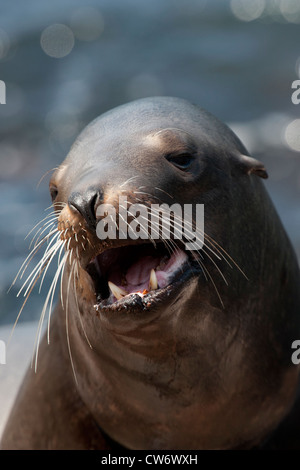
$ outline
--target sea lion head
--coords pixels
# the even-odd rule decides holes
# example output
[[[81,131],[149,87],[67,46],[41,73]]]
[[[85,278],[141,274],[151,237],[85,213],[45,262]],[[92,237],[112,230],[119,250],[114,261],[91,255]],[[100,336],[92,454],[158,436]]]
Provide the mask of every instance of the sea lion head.
[[[68,331],[69,348],[79,393],[99,425],[112,439],[129,448],[227,448],[248,447],[260,443],[280,422],[293,402],[298,370],[290,361],[290,345],[299,329],[298,311],[300,302],[296,287],[299,275],[288,240],[261,181],[267,174],[263,164],[249,155],[242,143],[227,126],[201,108],[177,98],[159,97],[135,101],[108,112],[91,122],[78,137],[65,160],[51,178],[50,189],[58,221],[57,246],[64,249],[61,318]],[[162,216],[170,215],[170,238],[163,236]],[[204,226],[197,225],[197,214],[204,217]],[[175,203],[179,212],[166,212]],[[149,213],[156,222],[151,231]],[[194,249],[186,249],[196,238]],[[182,238],[176,236],[184,226]],[[107,238],[97,236],[106,231]]]

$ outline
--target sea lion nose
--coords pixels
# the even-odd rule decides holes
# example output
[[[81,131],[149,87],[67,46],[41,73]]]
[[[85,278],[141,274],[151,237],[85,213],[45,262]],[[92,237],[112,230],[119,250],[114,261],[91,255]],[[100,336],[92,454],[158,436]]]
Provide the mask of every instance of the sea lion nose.
[[[83,192],[78,191],[72,192],[68,200],[68,204],[71,209],[76,210],[80,213],[85,220],[89,227],[95,229],[96,227],[96,209],[102,199],[103,195],[99,189],[92,188],[88,188]]]

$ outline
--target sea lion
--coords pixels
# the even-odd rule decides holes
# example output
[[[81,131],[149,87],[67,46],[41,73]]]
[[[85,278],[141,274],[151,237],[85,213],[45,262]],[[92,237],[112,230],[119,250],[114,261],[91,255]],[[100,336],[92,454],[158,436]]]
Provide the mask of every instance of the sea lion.
[[[65,160],[52,176],[50,186],[55,215],[58,219],[46,239],[51,240],[37,272],[37,279],[53,255],[58,252],[62,281],[60,298],[51,319],[49,330],[39,347],[35,368],[29,369],[6,427],[2,443],[3,449],[111,449],[120,446],[130,449],[223,449],[256,448],[276,441],[277,427],[287,418],[296,398],[299,368],[291,362],[291,343],[300,336],[300,317],[299,268],[291,245],[261,180],[268,176],[263,164],[250,156],[241,142],[227,126],[202,109],[184,100],[170,97],[158,97],[139,100],[116,108],[91,122],[77,138]],[[114,222],[118,237],[97,238],[98,210],[104,204],[116,207],[122,195],[131,203],[149,207],[155,204],[205,205],[204,244],[200,250],[185,250],[183,242],[172,237],[166,241],[148,233],[146,238],[122,237],[120,226],[122,218]],[[51,306],[52,289],[47,296]],[[126,224],[132,226],[133,216]]]

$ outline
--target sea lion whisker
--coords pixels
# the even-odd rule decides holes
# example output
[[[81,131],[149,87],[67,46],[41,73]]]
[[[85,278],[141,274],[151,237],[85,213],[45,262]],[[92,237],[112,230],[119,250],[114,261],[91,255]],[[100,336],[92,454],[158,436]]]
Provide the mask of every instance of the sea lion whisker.
[[[60,291],[61,305],[63,310],[64,310],[64,306],[63,289],[63,277],[66,264],[67,260],[67,258],[66,257],[65,262],[60,279]],[[70,251],[69,248],[64,247],[66,248],[65,254],[68,253],[69,259],[72,258],[73,252],[73,247]],[[60,259],[62,251],[60,249],[59,258]],[[60,262],[58,265],[59,266]]]
[[[39,262],[31,273],[23,284],[20,290],[17,295],[17,297],[18,297],[29,281],[31,278],[31,280],[26,289],[23,295],[25,297],[30,289],[32,284],[35,282],[35,278],[38,276],[39,278],[39,272],[44,273],[42,278],[38,293],[39,292],[40,294],[42,285],[44,279],[44,275],[56,253],[57,248],[53,246],[53,252],[49,253],[48,258],[44,258],[41,260]]]
[[[170,213],[161,208],[159,209],[152,207],[151,207],[150,211],[157,215],[158,215],[158,219],[161,214],[166,216],[169,217]],[[166,239],[160,235],[160,238],[171,244],[171,246],[173,246],[175,250],[178,250],[178,247],[172,238],[168,239]],[[172,226],[171,224],[175,222],[175,220],[170,220],[170,228],[171,230]],[[182,225],[177,222],[175,223],[179,226],[181,226]],[[152,225],[152,229],[153,231],[153,227]],[[158,233],[157,231],[156,233]]]
[[[40,270],[42,266],[47,264],[51,255],[53,248],[52,246],[51,249],[47,250],[47,251],[46,255],[45,252],[42,257],[36,265],[23,283],[16,296],[19,297],[19,296],[24,289],[26,285],[32,277],[35,277],[36,273]],[[22,278],[29,264],[29,261],[21,276],[20,275],[20,279]],[[26,294],[27,293],[23,294],[26,295]]]
[[[55,204],[52,203],[52,204],[45,209],[45,211],[51,209],[51,208],[58,212],[58,213],[62,210],[60,209],[56,209],[56,206],[60,207],[64,207],[68,204],[66,202],[60,201],[59,202],[55,202]]]
[[[81,222],[78,223],[81,229],[81,231],[85,231],[83,232],[87,233],[87,231],[83,226]],[[80,235],[84,238],[85,238],[82,234]]]
[[[119,216],[124,222],[125,223],[128,225],[128,223],[127,222],[121,214],[119,214]],[[122,233],[124,237],[125,239],[126,237],[126,235],[122,229],[119,229]]]
[[[184,226],[183,228],[182,222],[183,221],[179,222],[175,219],[173,219],[172,222],[175,225],[184,229],[184,232],[192,236],[192,238],[195,237],[195,233],[192,231],[195,230],[195,224],[196,226],[194,219],[192,219],[192,222],[188,220],[184,220]],[[204,245],[214,254],[214,256],[220,260],[223,258],[227,263],[231,266],[229,262],[226,258],[221,252],[219,257],[217,253],[215,253],[208,245]],[[200,229],[201,230],[198,229],[200,234],[202,234],[206,239],[206,237],[211,238],[204,231]],[[170,213],[166,211],[161,206],[160,211],[165,213],[167,217]],[[212,242],[210,240],[210,244],[214,246]],[[224,248],[223,251],[225,251]]]
[[[61,244],[61,240],[57,240],[56,242],[57,246],[55,252],[54,250],[51,256],[51,260],[50,258],[48,262],[47,261],[47,266],[45,270],[44,269],[43,277],[40,284],[39,291],[40,292],[42,287],[45,276],[48,269],[51,263],[53,258],[56,256],[57,252],[58,251]],[[59,256],[60,258],[60,253]],[[56,246],[55,244],[54,246]]]
[[[202,232],[206,240],[204,246],[212,252],[219,260],[223,259],[229,266],[230,268],[234,268],[233,267],[230,262],[230,260],[247,280],[248,280],[247,276],[245,274],[238,264],[221,245],[217,243],[214,239],[205,232]],[[210,244],[217,252],[220,256],[220,257],[207,245]],[[228,256],[229,260],[227,258]]]
[[[227,251],[210,236],[206,233],[202,231],[199,233],[202,233],[205,237],[207,241],[206,245],[207,249],[208,247],[207,243],[209,243],[217,252],[226,263],[232,268],[232,266],[230,262],[231,261],[243,275],[248,281],[247,277],[238,264],[229,254]],[[185,222],[191,225],[190,226],[194,229],[193,224],[196,225],[194,219],[192,219],[192,224],[189,220]],[[217,258],[217,254],[212,251]],[[226,258],[228,257],[229,259]]]
[[[57,241],[56,242],[54,238],[53,241],[55,241],[54,245],[48,250],[47,249],[47,253],[44,253],[42,257],[28,276],[26,280],[24,282],[17,295],[17,297],[19,296],[24,289],[26,285],[29,281],[32,277],[32,279],[27,288],[24,294],[24,296],[26,296],[28,291],[34,280],[40,271],[44,272],[45,269],[47,269],[52,260],[56,253],[57,249],[56,245]]]
[[[205,278],[206,282],[209,282],[209,279],[206,272],[207,270],[207,268],[205,266],[203,261],[201,261],[201,259],[197,257],[197,259],[196,260],[202,270],[203,274]]]
[[[201,255],[200,250],[202,250],[211,261],[218,271],[220,275],[224,281],[226,285],[228,285],[228,281],[226,279],[224,275],[219,267],[205,249],[205,245],[203,245],[203,247],[192,251],[197,251],[198,255],[202,256]],[[193,236],[195,235],[193,231],[189,229],[187,227],[188,224],[192,229],[193,227],[189,220],[187,225],[185,220],[184,230],[184,234]],[[179,223],[176,219],[172,219],[170,225],[174,227],[176,226],[181,227],[182,227],[182,223]],[[170,215],[167,211],[161,210],[162,213],[166,215]],[[194,253],[193,254],[195,260],[197,260],[198,259]],[[202,262],[200,267],[204,266]],[[203,234],[205,233],[201,231]],[[157,212],[159,212],[158,209]]]
[[[171,256],[178,248],[171,238],[170,240],[165,239],[159,232],[159,230],[156,230],[153,226],[152,228],[152,232],[153,232],[157,235],[159,240],[164,243],[165,247],[168,251],[170,255]],[[156,247],[155,239],[151,239],[153,242]],[[142,218],[144,218],[143,215]],[[147,218],[146,220],[148,220]]]
[[[137,188],[137,189],[133,191],[134,193],[139,194],[137,193],[145,194],[151,197],[152,199],[152,197],[161,201],[159,197],[156,196],[152,193],[144,191],[142,192],[140,191],[139,193],[139,190],[148,188],[149,186],[144,185]],[[158,187],[154,187],[154,189],[155,189],[162,192],[171,198],[173,199],[175,198],[166,191]]]
[[[209,254],[208,254],[206,250],[205,252],[205,248],[203,245],[203,251],[213,264],[217,270],[227,286],[228,286],[228,282],[219,267]]]
[[[186,134],[193,139],[193,135],[184,129],[175,127],[169,127],[167,128],[161,129],[153,134],[153,137],[165,132],[166,131],[171,130],[180,131],[180,133],[184,133]]]
[[[217,246],[217,249],[221,250],[229,259],[236,267],[241,273],[245,278],[245,279],[249,280],[247,276],[243,271],[236,261],[232,258],[226,250],[213,239],[207,235],[206,236],[210,239],[210,243]],[[230,265],[229,261],[226,262]],[[224,259],[226,259],[225,256]]]
[[[162,189],[158,187],[153,188],[155,189],[162,192],[171,198],[174,199],[174,196],[170,195],[169,193]]]
[[[62,252],[62,250],[60,249],[57,261],[57,267],[59,266]],[[64,240],[60,239],[61,243],[62,241],[62,246],[65,247],[66,247],[66,240]]]
[[[177,249],[176,243],[175,245],[172,241],[173,240],[167,240],[162,237],[159,232],[160,231],[153,227],[152,228],[152,232],[154,232],[154,234],[158,235],[158,239],[164,243],[166,248],[170,254],[170,256],[173,252],[173,248]],[[151,238],[149,234],[149,238],[156,248],[156,246],[155,239]],[[140,217],[148,221],[148,218],[147,218],[141,214],[140,213]],[[148,211],[148,208],[149,207],[145,206],[147,209]]]
[[[72,238],[69,238],[66,245],[66,250],[69,251],[71,240],[72,242]],[[78,243],[78,240],[77,241]]]
[[[37,184],[36,188],[38,188],[45,176],[46,176],[50,173],[58,169],[58,167],[54,167],[54,168],[45,172],[41,177]]]
[[[75,259],[74,261],[76,262],[74,272],[73,280],[73,284],[75,296],[74,295],[77,308],[77,313],[83,332],[83,333],[90,348],[93,349],[92,345],[87,335],[80,312],[78,301],[76,286],[76,276],[78,280],[78,276],[79,278],[78,271],[78,260]],[[76,273],[75,271],[76,269]]]
[[[159,230],[156,230],[155,227],[152,226],[151,228],[152,232],[153,232],[158,235],[158,239],[159,239],[167,244],[167,240],[166,240],[159,234]],[[149,212],[149,208],[141,199],[137,198],[135,199],[142,204],[147,210],[147,212]],[[173,244],[176,250],[177,248],[177,247],[172,240],[170,240],[168,241],[171,245]],[[155,240],[156,239],[152,239],[149,235],[149,237],[156,247]],[[147,221],[149,221],[141,213],[140,216],[141,217]],[[150,210],[150,214],[152,209],[152,207]],[[172,253],[172,249],[171,252],[168,253]],[[166,249],[167,247],[166,245]]]
[[[50,245],[55,241],[55,237],[54,236],[50,243],[47,247],[47,249],[40,260],[39,261],[28,276],[17,294],[17,298],[21,293],[26,285],[32,277],[34,278],[36,274],[41,268],[41,266],[45,265],[46,266],[51,258],[52,253],[56,251],[56,245],[52,246]],[[24,297],[27,293],[27,291],[24,293]],[[27,289],[31,286],[31,282]],[[23,272],[22,275],[23,277]]]
[[[183,229],[184,233],[190,235],[192,239],[193,238],[195,237],[195,231],[194,233],[195,227],[195,223],[192,222],[188,220],[185,220]],[[207,236],[206,232],[203,230],[198,228],[198,234],[202,234],[204,239],[203,248],[206,247],[218,260],[226,259],[222,255],[220,256],[216,253],[205,243],[205,239]],[[174,218],[174,224],[182,227],[182,222],[181,224],[177,221]],[[195,251],[198,251],[202,249],[202,248],[198,248],[200,249]]]
[[[55,217],[53,220],[48,222],[45,226],[44,228],[37,238],[33,246],[37,245],[39,242],[43,234],[46,230],[50,230],[49,233],[50,234],[51,232],[51,236],[54,230],[54,233],[57,229],[57,220]],[[45,241],[48,243],[50,236],[49,238],[46,234],[45,239]],[[50,227],[54,226],[53,227],[53,228]],[[35,237],[36,236],[32,237],[35,238]],[[43,228],[42,226],[41,229]],[[44,239],[44,236],[43,237]]]
[[[53,218],[54,220],[55,217],[53,213],[53,212],[49,214],[42,219],[32,227],[30,231],[29,231],[25,237],[25,241],[35,229],[46,220],[50,218]]]
[[[150,236],[149,232],[142,226],[140,228],[142,229],[146,236],[146,237],[150,239],[150,240],[154,245],[156,248],[156,244],[155,242]],[[123,216],[119,213],[119,217],[126,223],[129,228],[131,228],[127,221],[125,220]],[[127,209],[121,204],[119,206],[125,210]],[[145,219],[145,218],[141,213],[140,216],[141,217]],[[147,210],[147,206],[143,206],[146,208]],[[123,230],[121,230],[123,234],[124,234]],[[136,219],[134,216],[134,220]]]
[[[201,256],[201,252],[205,253],[206,255],[210,260],[216,268],[222,278],[227,286],[228,286],[228,282],[225,277],[220,268],[207,251],[208,250],[219,260],[224,259],[224,257],[220,258],[208,245],[206,245],[204,241],[203,247],[192,251],[196,252],[195,251]],[[193,233],[192,229],[194,229],[193,225],[188,221],[185,221],[184,232],[185,234],[189,235],[194,236],[194,231]],[[203,234],[205,240],[206,234],[204,231],[200,230],[199,233]],[[178,225],[178,222],[174,220],[173,223]],[[189,226],[190,224],[191,230],[187,228],[188,224]],[[197,259],[194,253],[193,254],[195,259]]]
[[[36,245],[40,240],[44,232],[50,228],[48,227],[54,226],[55,222],[54,220],[47,221],[49,222],[45,224],[37,230],[31,241],[29,247],[29,251],[31,248],[31,247]],[[36,237],[36,241],[35,239]],[[35,244],[34,242],[35,240]]]
[[[205,239],[205,245],[211,252],[214,256],[220,260],[221,260],[225,261],[228,266],[232,269],[233,267],[232,265],[227,258],[215,245],[209,238],[208,234],[206,233],[204,233]]]
[[[221,297],[219,292],[207,268],[204,263],[200,259],[200,258],[193,253],[194,258],[198,263],[201,268],[202,269],[206,279],[208,282],[208,276],[212,283],[219,299],[222,306],[222,308],[224,308],[224,304]],[[226,284],[227,285],[229,284],[228,283],[225,277],[215,262],[210,256],[205,250],[204,251],[205,246],[205,244],[201,249],[211,261],[214,265],[223,279]],[[196,250],[199,255],[199,250]]]
[[[155,198],[160,201],[160,200],[161,199],[156,196],[146,192],[142,191],[133,191],[134,194],[142,194],[152,197],[150,198]]]
[[[224,304],[218,289],[213,279],[208,270],[204,264],[203,262],[201,267],[202,267],[208,276],[213,285],[218,297],[223,309],[224,309]]]
[[[42,272],[40,272],[38,277],[35,280],[35,281],[27,295],[18,313],[15,321],[12,328],[10,335],[9,334],[8,344],[10,343],[12,336],[19,319],[24,308],[29,298],[32,291]]]
[[[218,249],[217,248],[214,243],[212,237],[211,237],[204,231],[200,229],[200,231],[198,228],[200,235],[201,233],[204,237],[204,246],[211,251],[211,252],[215,257],[221,261],[223,259],[232,269],[232,267],[225,255]],[[185,221],[185,226],[190,226],[191,230],[190,232],[193,236],[194,235],[192,231],[193,230],[194,230],[196,224],[193,218],[191,223],[191,221]],[[217,253],[211,248],[208,246],[208,242],[217,252]],[[222,250],[226,253],[226,252],[223,248]],[[221,246],[218,247],[221,248]]]
[[[120,189],[121,188],[136,178],[138,178],[138,175],[134,175],[136,176],[133,176],[128,179],[120,185]]]
[[[69,275],[67,287],[66,309],[65,311],[66,313],[65,318],[66,316],[65,326],[66,324],[66,332],[67,344],[71,365],[73,374],[76,384],[78,384],[74,363],[72,355],[70,339],[69,328],[69,298],[70,282],[72,277],[72,273],[74,268],[75,260],[73,260],[72,266]]]
[[[39,250],[44,242],[46,237],[50,236],[56,231],[53,231],[53,232],[47,235],[44,239],[40,241],[38,245],[34,247],[23,262],[16,275],[13,281],[8,290],[8,292],[9,292],[16,282],[16,281],[19,277],[21,279],[29,264],[32,259]],[[22,275],[21,273],[22,271]]]
[[[210,260],[216,268],[226,284],[228,287],[228,282],[225,277],[220,268],[207,251],[207,250],[211,252],[217,259],[221,261],[222,257],[221,259],[207,244],[206,246],[205,241],[203,245],[198,249],[193,250],[193,252],[197,252],[198,256],[202,257],[201,251],[202,252],[206,254],[206,255]],[[188,221],[185,221],[184,232],[184,233],[193,237],[195,235],[192,229],[194,229],[193,225]],[[199,233],[203,234],[204,237],[204,241],[206,235],[204,231],[200,230],[199,229]],[[174,225],[181,225],[175,220],[173,220]],[[186,227],[190,224],[191,230]],[[195,253],[193,253],[194,257],[195,260],[196,258]]]
[[[40,338],[45,315],[51,295],[54,295],[55,288],[62,269],[65,262],[65,258],[69,255],[66,252],[55,274],[50,287],[46,298],[44,304],[40,317],[36,338],[35,345],[35,373],[37,369],[37,367],[38,355]],[[49,336],[47,338],[49,343],[50,338],[49,337]],[[50,316],[50,311],[49,314]],[[48,330],[49,332],[49,327]]]
[[[211,251],[211,252],[217,259],[221,260],[221,259],[208,245],[204,243],[204,244],[200,249],[196,250],[193,251],[197,251],[200,256],[201,256],[200,250],[202,250],[215,266],[218,271],[226,284],[227,285],[229,284],[228,283],[225,277],[221,271],[219,267],[212,258],[207,252],[207,250]],[[193,237],[195,236],[195,233],[193,232],[194,228],[193,224],[189,221],[184,221],[184,233]],[[180,223],[175,219],[172,220],[173,228],[175,225],[182,228],[182,223]],[[200,230],[199,229],[199,233],[203,234],[204,238],[204,240],[207,235],[204,231]],[[223,256],[221,257],[227,261],[225,257]],[[166,215],[168,214],[167,212]]]
[[[26,271],[27,267],[31,260],[36,254],[40,249],[44,243],[48,242],[48,240],[57,232],[56,228],[51,228],[50,232],[49,232],[45,235],[43,237],[38,243],[35,243],[22,265],[16,277],[20,274],[20,278],[20,280],[23,276],[25,271]],[[20,273],[22,271],[21,275]],[[23,266],[26,265],[25,267]]]
[[[110,218],[114,224],[118,232],[118,229],[119,231],[118,225],[116,221],[110,213]]]
[[[63,261],[61,272],[59,276],[57,278],[57,280],[53,289],[52,288],[52,292],[49,306],[48,313],[48,321],[47,334],[48,344],[50,341],[50,316],[52,309],[53,300],[56,287],[59,277],[60,277],[61,280],[64,274],[64,271],[67,260],[69,256],[69,252],[64,254],[68,255],[63,257],[64,263]],[[61,257],[61,253],[64,247],[64,245],[62,245],[60,249],[59,258]]]
[[[95,247],[92,243],[90,239],[89,238],[88,236],[87,239],[86,239],[91,248],[94,249]]]
[[[127,223],[128,228],[132,229],[131,228],[127,220],[119,213],[119,217],[123,220],[126,225]],[[127,234],[124,234],[123,230],[121,230],[124,236],[125,235]],[[124,206],[119,206],[122,207]]]
[[[19,311],[13,326],[12,331],[10,335],[10,339],[12,335],[15,328],[17,324],[21,314],[26,304],[28,299],[29,299],[30,295],[38,280],[42,274],[46,266],[46,264],[45,264],[43,265],[42,265],[36,274],[35,277],[31,283],[31,286],[29,290],[27,288],[27,292],[26,297]]]

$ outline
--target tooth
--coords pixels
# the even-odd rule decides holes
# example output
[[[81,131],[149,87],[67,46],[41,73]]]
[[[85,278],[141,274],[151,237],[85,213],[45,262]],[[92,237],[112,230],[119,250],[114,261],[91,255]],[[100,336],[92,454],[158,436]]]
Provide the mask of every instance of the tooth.
[[[156,290],[158,288],[158,284],[156,274],[154,269],[152,269],[150,275],[149,286],[150,290]]]
[[[116,298],[118,300],[119,300],[124,296],[128,294],[129,293],[117,286],[113,283],[109,281],[108,280],[108,284],[110,289],[112,293]]]

